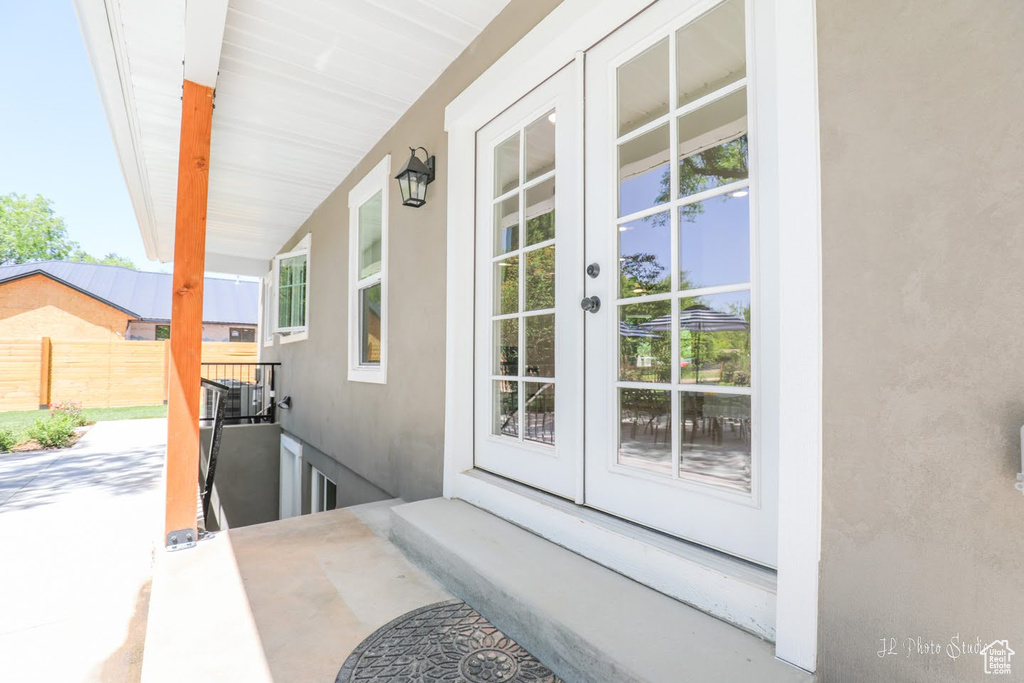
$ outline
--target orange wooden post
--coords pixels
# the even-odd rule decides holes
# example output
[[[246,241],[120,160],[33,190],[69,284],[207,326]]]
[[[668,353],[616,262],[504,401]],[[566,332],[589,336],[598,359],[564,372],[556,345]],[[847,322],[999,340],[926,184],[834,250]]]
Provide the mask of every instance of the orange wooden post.
[[[48,408],[51,399],[51,363],[52,349],[50,337],[42,337],[41,346],[40,373],[39,405],[40,409]]]
[[[168,435],[166,469],[165,543],[170,548],[188,547],[197,539],[197,493],[200,451],[199,415],[204,267],[210,144],[213,106],[213,89],[185,79],[183,87],[173,274],[168,403]]]

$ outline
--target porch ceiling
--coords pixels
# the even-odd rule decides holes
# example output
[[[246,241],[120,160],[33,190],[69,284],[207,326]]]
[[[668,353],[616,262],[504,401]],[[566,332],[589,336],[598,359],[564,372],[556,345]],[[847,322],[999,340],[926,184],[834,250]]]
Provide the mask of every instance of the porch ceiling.
[[[509,0],[407,0],[401,4],[383,0],[230,0],[220,55],[212,133],[207,234],[207,269],[247,274],[264,274],[267,262],[387,130],[498,13]],[[148,255],[162,261],[172,260],[173,252],[186,0],[75,0],[81,26]]]

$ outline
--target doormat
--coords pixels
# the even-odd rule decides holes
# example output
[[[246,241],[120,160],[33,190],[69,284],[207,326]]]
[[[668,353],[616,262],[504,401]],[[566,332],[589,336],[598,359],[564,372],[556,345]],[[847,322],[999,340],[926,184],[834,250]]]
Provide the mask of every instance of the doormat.
[[[401,616],[377,630],[362,642],[347,659],[336,678],[336,683],[506,683],[564,683],[520,645],[505,635],[463,601],[453,600],[425,606]]]

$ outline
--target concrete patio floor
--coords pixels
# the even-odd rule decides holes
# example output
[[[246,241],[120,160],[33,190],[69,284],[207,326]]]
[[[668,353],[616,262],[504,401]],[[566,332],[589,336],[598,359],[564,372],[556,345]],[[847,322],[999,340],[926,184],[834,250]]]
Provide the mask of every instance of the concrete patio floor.
[[[3,559],[0,563],[0,680],[22,683],[62,681],[123,681],[139,680],[149,584],[162,521],[162,474],[167,422],[162,419],[99,422],[70,450],[0,455],[0,537],[3,543]]]
[[[249,682],[304,683],[333,681],[348,655],[368,635],[399,615],[452,596],[412,563],[387,539],[391,506],[402,502],[396,499],[221,532],[188,550],[157,554],[142,680],[147,683],[243,680]]]

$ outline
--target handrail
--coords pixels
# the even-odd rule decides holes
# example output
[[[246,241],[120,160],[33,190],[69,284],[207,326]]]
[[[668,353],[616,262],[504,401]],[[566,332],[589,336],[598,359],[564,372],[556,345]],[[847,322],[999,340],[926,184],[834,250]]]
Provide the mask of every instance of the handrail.
[[[208,519],[217,462],[224,423],[225,405],[224,397],[229,393],[229,387],[224,384],[203,378],[200,385],[211,390],[216,394],[216,405],[207,474],[202,499],[203,518],[205,527]]]

